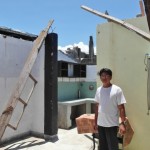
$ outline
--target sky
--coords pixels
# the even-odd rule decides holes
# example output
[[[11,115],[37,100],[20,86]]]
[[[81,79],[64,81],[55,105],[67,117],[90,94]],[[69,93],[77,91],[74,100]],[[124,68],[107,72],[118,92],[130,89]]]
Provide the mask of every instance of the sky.
[[[0,25],[9,28],[19,30],[23,32],[26,32],[38,35],[48,24],[49,20],[54,19],[54,22],[49,32],[54,32],[58,34],[58,43],[59,49],[63,50],[69,47],[77,46],[81,48],[82,51],[88,51],[89,36],[93,36],[94,46],[96,46],[96,26],[103,23],[107,22],[107,20],[97,16],[82,9],[81,10],[81,5],[87,6],[93,9],[103,13],[107,10],[110,15],[119,19],[128,19],[135,18],[140,12],[139,0],[0,0],[0,7],[1,5],[0,14]]]

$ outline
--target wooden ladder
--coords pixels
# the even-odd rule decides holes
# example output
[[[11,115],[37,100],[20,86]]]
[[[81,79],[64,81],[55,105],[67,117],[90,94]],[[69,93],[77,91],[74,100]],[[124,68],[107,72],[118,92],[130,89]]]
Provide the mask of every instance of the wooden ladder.
[[[37,57],[43,43],[48,33],[49,29],[51,26],[54,20],[50,20],[47,27],[46,27],[44,31],[43,29],[37,38],[34,42],[33,47],[29,55],[21,72],[17,83],[15,88],[11,95],[6,108],[3,112],[0,118],[0,142],[2,138],[7,127],[7,126],[15,130],[16,130],[23,115],[25,109],[32,94],[34,89],[37,82],[34,77],[30,74],[32,68]],[[17,126],[14,126],[9,123],[11,118],[13,114],[13,112],[18,102],[18,101],[22,103],[24,107],[23,106],[23,110],[20,116],[19,120],[16,125]],[[21,95],[25,86],[27,82],[28,78],[30,78],[33,80],[34,84],[30,92],[26,101],[21,98]]]

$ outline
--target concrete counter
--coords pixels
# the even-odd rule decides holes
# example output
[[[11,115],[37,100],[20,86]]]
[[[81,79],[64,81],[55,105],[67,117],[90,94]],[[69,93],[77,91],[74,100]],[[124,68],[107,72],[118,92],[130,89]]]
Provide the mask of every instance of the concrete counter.
[[[92,105],[92,104],[96,103],[94,102],[94,98],[85,98],[83,99],[78,99],[69,101],[59,102],[58,103],[58,127],[61,128],[67,129],[71,127],[72,126],[72,122],[75,121],[75,118],[81,116],[79,115],[91,113]]]

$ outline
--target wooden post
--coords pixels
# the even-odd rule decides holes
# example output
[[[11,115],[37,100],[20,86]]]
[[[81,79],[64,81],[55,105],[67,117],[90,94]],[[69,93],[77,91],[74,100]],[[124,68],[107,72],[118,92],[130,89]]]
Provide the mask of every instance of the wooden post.
[[[57,123],[58,117],[58,106],[57,86],[57,73],[58,75],[57,66],[57,59],[58,49],[57,51],[58,43],[58,37],[56,33],[51,33],[47,35],[45,42],[45,87],[44,91],[45,91],[44,97],[45,101],[45,105],[44,124],[44,133],[46,138],[49,138],[54,137],[57,135],[58,127]]]

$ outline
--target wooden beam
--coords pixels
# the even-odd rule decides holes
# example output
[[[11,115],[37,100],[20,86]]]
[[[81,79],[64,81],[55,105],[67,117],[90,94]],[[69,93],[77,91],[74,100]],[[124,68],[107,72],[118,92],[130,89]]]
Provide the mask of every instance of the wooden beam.
[[[96,15],[105,19],[107,19],[126,28],[131,31],[133,31],[143,38],[147,40],[148,41],[150,41],[150,34],[149,34],[142,30],[126,22],[111,16],[105,14],[92,9],[86,6],[83,6],[82,4],[81,8],[87,11]]]

